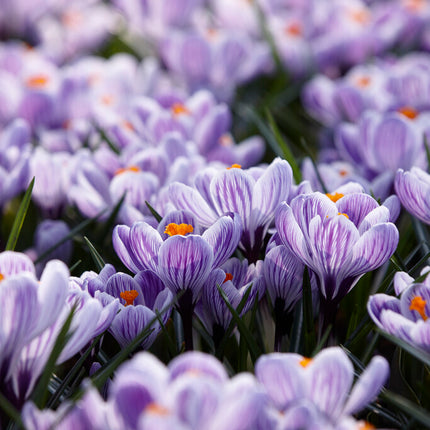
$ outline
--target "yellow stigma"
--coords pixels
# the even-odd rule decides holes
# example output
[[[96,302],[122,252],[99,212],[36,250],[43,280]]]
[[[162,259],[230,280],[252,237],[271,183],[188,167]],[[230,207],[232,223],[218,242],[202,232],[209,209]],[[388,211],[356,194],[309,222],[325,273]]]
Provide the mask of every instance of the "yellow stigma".
[[[231,281],[233,279],[233,275],[230,273],[226,273],[225,279],[224,279],[223,283],[228,282],[226,281]]]
[[[418,113],[414,108],[407,106],[400,108],[396,111],[399,113],[408,118],[412,120],[416,118],[418,115]]]
[[[140,172],[140,168],[136,166],[130,166],[126,168],[121,168],[116,171],[115,174],[116,175],[118,175],[127,172],[136,172],[134,173]]]
[[[420,315],[425,322],[428,318],[425,312],[425,308],[426,302],[421,296],[415,296],[411,301],[409,308],[412,311],[417,311]]]
[[[313,360],[311,358],[303,357],[303,358],[299,363],[302,367],[306,368]]]
[[[344,196],[343,194],[339,193],[335,192],[337,193],[332,194],[328,193],[326,195],[331,201],[336,202]]]
[[[42,74],[38,74],[30,77],[26,80],[26,85],[31,88],[42,88],[46,86],[49,81],[49,80],[48,76]]]
[[[168,409],[163,406],[158,404],[154,402],[152,402],[145,407],[144,412],[147,413],[160,416],[164,416],[169,414],[170,413]]]
[[[300,23],[295,22],[288,25],[284,28],[284,31],[286,35],[297,37],[302,35],[303,31],[302,27]]]
[[[180,103],[174,103],[171,108],[172,113],[176,116],[178,115],[185,114],[189,114],[190,112],[186,106]]]
[[[126,302],[125,306],[133,305],[134,300],[137,298],[138,294],[139,293],[135,290],[127,290],[129,291],[124,291],[120,293],[120,297]]]
[[[180,235],[185,235],[188,233],[192,233],[193,231],[193,226],[188,224],[182,223],[178,225],[179,224],[173,223],[171,223],[166,226],[164,233],[168,234],[169,236]]]
[[[4,278],[5,278],[3,274],[0,273],[0,282],[4,280]]]
[[[342,215],[346,217],[348,220],[349,218],[349,217],[346,213],[342,213],[338,212],[338,215]]]
[[[227,170],[229,170],[233,168],[236,168],[241,169],[242,166],[239,164],[233,164],[229,167],[227,167]]]

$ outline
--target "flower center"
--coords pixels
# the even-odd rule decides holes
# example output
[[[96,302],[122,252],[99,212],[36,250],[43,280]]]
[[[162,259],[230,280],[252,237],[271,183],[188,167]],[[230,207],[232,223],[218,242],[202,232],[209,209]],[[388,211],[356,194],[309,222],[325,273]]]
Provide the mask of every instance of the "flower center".
[[[339,193],[335,192],[337,193],[332,194],[328,193],[326,195],[331,201],[336,202],[344,196],[343,194]]]
[[[305,368],[313,361],[312,359],[307,357],[303,357],[303,359],[298,363],[304,368]]]
[[[412,120],[416,118],[418,115],[418,113],[414,108],[407,106],[400,108],[396,111],[408,118]]]
[[[367,24],[370,20],[371,16],[368,10],[364,9],[357,9],[350,12],[350,16],[353,21],[357,23],[362,25]]]
[[[43,74],[38,74],[28,78],[26,81],[26,85],[31,88],[42,88],[46,86],[48,84],[49,80],[48,76]]]
[[[338,215],[342,215],[346,217],[348,220],[349,218],[349,217],[346,213],[342,213],[338,212]]]
[[[133,305],[134,300],[136,299],[139,293],[135,290],[127,290],[129,291],[124,291],[120,293],[120,297],[126,302],[125,306]]]
[[[241,169],[242,166],[239,164],[233,164],[229,167],[227,167],[227,171],[228,170],[235,168]]]
[[[168,234],[169,236],[180,235],[185,235],[188,233],[192,233],[193,231],[193,227],[192,225],[183,223],[179,224],[173,223],[171,223],[166,226],[164,233]]]
[[[4,280],[5,279],[4,275],[0,273],[0,282]]]
[[[226,273],[225,279],[224,279],[223,283],[228,282],[226,281],[231,281],[233,279],[233,275],[230,273]]]
[[[420,315],[425,322],[428,318],[425,312],[425,308],[426,302],[421,296],[415,296],[411,301],[409,308],[412,311],[417,311]]]
[[[140,168],[136,166],[130,166],[126,168],[121,168],[116,171],[115,174],[116,175],[118,175],[127,172],[133,172],[135,173],[140,172]]]
[[[170,413],[168,409],[163,406],[158,404],[154,402],[152,402],[145,407],[144,412],[147,413],[155,415],[164,416],[169,414]]]
[[[181,103],[174,103],[171,107],[172,114],[176,116],[184,114],[190,114],[190,112],[188,108],[184,105]]]
[[[295,22],[290,24],[285,27],[284,32],[288,35],[296,37],[303,35],[301,34],[303,33],[301,24],[297,22]]]
[[[358,430],[371,430],[376,428],[370,423],[366,421],[361,421],[363,422],[359,422],[358,426]]]
[[[356,85],[361,88],[364,88],[370,85],[371,81],[371,78],[368,76],[364,76],[357,78],[355,81]]]

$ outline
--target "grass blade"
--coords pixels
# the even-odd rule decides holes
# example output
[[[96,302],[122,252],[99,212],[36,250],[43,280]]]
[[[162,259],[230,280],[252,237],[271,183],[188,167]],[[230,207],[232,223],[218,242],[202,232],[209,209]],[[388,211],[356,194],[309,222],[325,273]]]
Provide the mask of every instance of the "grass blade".
[[[284,138],[281,133],[272,115],[268,109],[266,109],[266,114],[269,124],[270,128],[279,147],[282,152],[283,156],[287,161],[290,165],[293,171],[293,174],[296,184],[300,183],[302,181],[302,177],[300,169],[293,154],[292,153],[289,146]]]
[[[15,218],[8,240],[6,245],[5,250],[13,251],[14,250],[25,219],[31,199],[32,191],[34,186],[35,178],[33,177],[25,193]]]
[[[105,263],[103,259],[96,249],[92,244],[89,239],[85,236],[84,235],[84,240],[86,243],[89,249],[92,258],[96,265],[98,270],[101,271],[105,265]]]
[[[12,419],[20,428],[25,429],[24,425],[21,419],[21,416],[19,412],[9,401],[0,391],[0,410],[4,411],[4,413]]]
[[[152,207],[148,201],[145,201],[145,203],[148,208],[154,217],[157,221],[158,223],[161,222],[162,218],[162,216]]]

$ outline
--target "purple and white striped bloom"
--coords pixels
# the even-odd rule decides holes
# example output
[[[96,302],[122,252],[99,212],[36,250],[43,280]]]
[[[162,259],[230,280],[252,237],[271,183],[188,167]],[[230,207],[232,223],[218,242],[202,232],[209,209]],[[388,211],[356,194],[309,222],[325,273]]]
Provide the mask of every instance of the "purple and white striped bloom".
[[[192,212],[202,226],[207,227],[213,223],[226,212],[232,212],[238,214],[242,221],[244,229],[241,239],[240,246],[249,262],[256,262],[262,249],[264,238],[273,219],[274,213],[280,203],[288,198],[293,183],[292,170],[287,161],[277,158],[265,169],[258,168],[243,170],[233,164],[233,168],[218,171],[214,169],[208,169],[201,172],[195,179],[195,188],[179,183],[174,183],[169,186],[170,199],[175,207]]]
[[[264,286],[261,261],[256,264],[249,265],[246,259],[242,261],[236,258],[231,258],[224,263],[220,269],[216,269],[210,277],[203,290],[201,298],[196,306],[196,313],[208,332],[213,338],[216,345],[222,338],[232,319],[232,315],[225,302],[218,291],[218,286],[222,289],[228,298],[231,305],[236,309],[244,296],[250,290],[247,300],[240,314],[244,316],[251,308],[258,296],[259,301],[264,295]]]
[[[312,359],[306,358],[294,353],[274,353],[262,356],[256,361],[255,374],[258,380],[263,386],[270,399],[270,405],[267,411],[273,410],[279,412],[270,414],[276,419],[279,428],[293,429],[300,428],[339,428],[335,425],[361,410],[376,397],[388,377],[389,371],[389,364],[383,357],[375,356],[353,386],[354,374],[354,367],[344,351],[338,347],[333,347],[322,350]],[[303,423],[318,423],[317,427],[308,426]],[[290,425],[297,420],[303,425]]]
[[[422,283],[414,283],[414,279],[405,272],[397,272],[394,278],[394,286],[396,294],[400,296],[399,298],[384,294],[376,294],[370,297],[367,306],[368,312],[375,324],[384,331],[409,343],[414,346],[427,352],[430,352],[430,321],[428,318],[430,315],[430,279],[428,275]],[[429,273],[430,267],[423,268],[422,274]]]
[[[326,195],[317,192],[299,196],[292,200],[290,205],[284,203],[279,207],[275,218],[278,234],[283,243],[306,265],[315,273],[322,300],[336,304],[351,290],[363,274],[379,267],[386,262],[396,249],[399,236],[397,229],[391,221],[392,215],[388,206],[380,206],[371,196],[361,193]]]
[[[430,224],[430,175],[426,172],[418,167],[413,167],[408,171],[404,171],[403,169],[399,169],[396,174],[394,183],[395,191],[401,202],[408,212],[410,213],[426,224]]]

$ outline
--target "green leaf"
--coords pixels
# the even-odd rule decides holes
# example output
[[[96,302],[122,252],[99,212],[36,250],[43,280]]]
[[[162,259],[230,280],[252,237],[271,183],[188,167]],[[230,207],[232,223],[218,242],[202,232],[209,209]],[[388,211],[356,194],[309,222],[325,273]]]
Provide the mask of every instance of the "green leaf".
[[[422,427],[427,429],[430,422],[430,415],[428,411],[417,405],[411,401],[397,394],[387,390],[381,391],[380,397],[401,410],[426,427]]]
[[[328,338],[330,334],[333,327],[332,324],[329,324],[326,329],[324,333],[323,333],[319,342],[315,347],[309,356],[312,357],[313,357],[321,351],[326,344]]]
[[[126,193],[124,193],[118,202],[112,210],[108,218],[104,224],[102,229],[98,237],[101,243],[113,228],[115,224],[115,221],[120,210],[122,205],[123,205],[126,195]]]
[[[96,249],[89,240],[86,236],[84,236],[84,240],[86,243],[89,249],[91,255],[95,264],[96,264],[98,270],[101,271],[105,265],[105,263],[103,259]]]
[[[306,266],[304,270],[303,281],[303,311],[304,333],[304,338],[305,354],[307,357],[316,346],[316,341],[314,323],[312,303],[312,289],[310,281],[309,270]]]
[[[329,192],[321,176],[317,165],[314,157],[307,144],[305,139],[302,137],[300,140],[301,145],[303,149],[310,159],[313,165],[315,172],[317,178],[320,183],[323,190],[323,192],[327,194]]]
[[[272,132],[279,147],[282,152],[284,157],[288,162],[293,170],[293,174],[296,184],[300,183],[302,181],[302,177],[300,169],[296,161],[294,156],[291,151],[290,148],[285,139],[282,135],[272,115],[268,109],[266,109],[266,115]]]
[[[118,155],[121,153],[117,146],[114,144],[112,140],[108,137],[106,133],[98,124],[95,123],[93,124],[103,141],[105,141],[114,153]]]
[[[14,250],[25,219],[31,199],[32,191],[34,186],[35,178],[33,177],[25,193],[15,218],[8,240],[6,245],[5,250],[13,251]]]
[[[230,322],[229,326],[225,332],[223,339],[221,340],[219,345],[215,353],[215,355],[219,360],[222,356],[224,351],[225,346],[233,331],[236,325],[235,321],[233,318],[231,322]],[[247,301],[251,291],[252,284],[251,284],[246,291],[236,309],[236,311],[239,315],[241,313]]]
[[[418,359],[424,363],[428,366],[430,366],[430,354],[417,348],[403,340],[391,335],[380,329],[377,329],[379,333],[386,338]]]
[[[75,303],[72,308],[59,333],[56,340],[43,372],[36,387],[35,388],[31,397],[34,403],[41,409],[45,407],[48,391],[48,386],[51,376],[52,375],[58,359],[62,351],[73,333],[69,333],[71,323],[77,306]]]
[[[74,228],[65,236],[56,243],[42,254],[35,260],[35,264],[39,263],[59,246],[67,241],[71,239],[76,235],[92,224],[101,216],[107,211],[107,208],[98,213],[97,215],[92,218],[85,220],[78,225]]]
[[[162,218],[162,216],[152,207],[148,201],[145,201],[146,206],[147,206],[151,213],[157,221],[158,223],[161,222]]]
[[[226,304],[231,313],[233,318],[236,323],[241,336],[243,336],[248,346],[254,364],[257,359],[262,353],[255,340],[253,336],[244,323],[243,319],[242,319],[237,311],[231,304],[227,296],[221,287],[221,286],[217,285],[218,290],[222,298]]]
[[[61,396],[64,392],[67,387],[73,379],[77,376],[81,369],[91,352],[98,343],[104,334],[102,333],[94,339],[90,346],[86,350],[61,382],[57,389],[47,403],[46,407],[51,408],[56,405]]]
[[[0,391],[0,410],[3,410],[5,414],[11,418],[20,428],[25,429],[24,425],[22,421],[20,413],[9,401]]]

